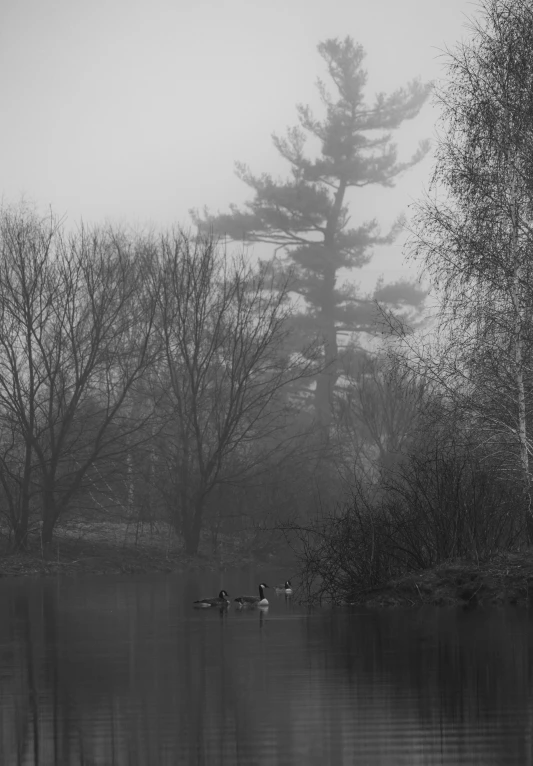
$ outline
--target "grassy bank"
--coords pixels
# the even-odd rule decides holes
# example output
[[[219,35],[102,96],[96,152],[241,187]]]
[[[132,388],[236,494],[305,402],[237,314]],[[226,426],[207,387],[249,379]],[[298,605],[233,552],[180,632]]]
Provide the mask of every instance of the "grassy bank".
[[[209,536],[202,540],[197,556],[190,556],[186,554],[180,541],[170,528],[163,524],[129,525],[121,522],[88,523],[76,522],[57,529],[51,548],[44,555],[38,536],[30,537],[28,551],[21,553],[5,553],[0,555],[0,576],[45,576],[49,575],[169,573],[194,568],[227,568],[250,564],[269,552],[258,551],[252,535],[223,536],[215,541]],[[9,549],[9,544],[7,540],[4,548]]]
[[[487,561],[479,564],[457,560],[447,562],[433,569],[416,572],[391,581],[384,586],[373,590],[354,594],[353,603],[382,607],[399,606],[417,606],[427,604],[442,606],[459,605],[467,607],[507,604],[529,606],[533,601],[533,553],[527,551],[522,553],[512,553],[498,554]]]
[[[177,536],[165,525],[129,525],[123,522],[88,523],[80,521],[59,528],[50,551],[44,556],[37,536],[31,538],[28,552],[0,554],[0,577],[20,576],[140,574],[179,572],[196,568],[201,569],[233,568],[258,563],[285,563],[288,551],[259,549],[253,535],[222,536],[215,541],[209,536],[204,536],[197,556],[187,556]],[[418,571],[390,581],[384,586],[370,590],[354,591],[349,603],[377,607],[414,607],[425,604],[441,606],[459,605],[467,607],[507,604],[528,606],[533,600],[533,552],[499,554],[480,564],[458,560],[449,561],[433,569]]]

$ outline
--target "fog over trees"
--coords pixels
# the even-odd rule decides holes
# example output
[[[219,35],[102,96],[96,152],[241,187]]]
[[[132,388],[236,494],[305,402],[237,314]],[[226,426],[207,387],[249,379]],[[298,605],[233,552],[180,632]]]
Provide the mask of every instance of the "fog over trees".
[[[238,481],[272,458],[270,452],[282,450],[287,437],[287,419],[297,411],[287,394],[288,385],[310,377],[313,357],[288,353],[285,342],[289,333],[288,278],[279,279],[264,263],[252,268],[242,257],[231,258],[209,238],[201,237],[193,241],[181,231],[161,236],[155,246],[153,298],[157,307],[156,336],[161,353],[156,372],[164,423],[157,440],[164,452],[167,474],[164,483],[168,503],[176,529],[182,533],[188,553],[197,552],[207,500],[215,486],[221,482]]]
[[[532,545],[530,441],[533,370],[531,366],[531,290],[532,206],[533,8],[521,0],[485,0],[468,39],[446,55],[446,77],[435,93],[442,114],[431,191],[415,205],[409,248],[433,290],[438,306],[429,334],[412,334],[404,321],[382,307],[382,314],[396,342],[395,364],[416,398],[415,427],[392,468],[386,468],[377,484],[356,480],[353,501],[343,513],[320,520],[305,530],[294,528],[305,546],[309,591],[338,600],[354,597],[355,584],[371,587],[406,571],[430,567],[455,557],[480,562],[504,550],[517,550]],[[358,386],[356,401],[364,397],[364,386]]]
[[[284,137],[272,136],[276,149],[290,165],[291,175],[287,181],[275,180],[268,172],[256,177],[244,164],[237,164],[237,174],[253,191],[254,197],[241,211],[233,204],[230,214],[210,215],[207,210],[203,217],[193,210],[193,220],[205,230],[211,230],[239,241],[269,243],[284,254],[291,266],[294,277],[291,287],[304,301],[304,309],[292,320],[305,337],[318,336],[323,349],[324,364],[316,376],[314,403],[316,419],[327,430],[332,423],[335,386],[339,377],[342,348],[338,342],[339,334],[352,336],[363,331],[375,332],[375,297],[385,298],[386,293],[369,298],[360,294],[354,282],[340,283],[340,270],[362,268],[371,258],[372,245],[391,243],[402,227],[400,220],[387,233],[381,234],[378,220],[363,221],[355,228],[350,226],[352,209],[347,198],[349,190],[370,185],[393,186],[397,177],[421,160],[430,148],[426,140],[411,158],[404,162],[398,160],[396,145],[391,141],[392,133],[405,121],[416,117],[430,93],[430,85],[415,81],[389,95],[379,93],[371,105],[365,102],[366,71],[363,67],[365,51],[348,36],[345,40],[329,39],[319,44],[318,51],[326,66],[328,81],[318,80],[317,86],[323,106],[324,117],[316,117],[307,105],[297,106],[299,125],[288,129]],[[407,284],[398,297],[399,301],[413,302],[417,309],[423,301],[423,292]],[[305,147],[308,139],[311,143],[311,152]],[[320,148],[313,157],[314,144]]]
[[[298,106],[299,125],[273,141],[291,170],[285,181],[238,166],[238,173],[254,194],[246,206],[215,215],[193,211],[193,227],[136,233],[109,226],[67,228],[63,221],[22,204],[0,208],[0,529],[9,547],[24,551],[37,539],[46,552],[57,532],[77,520],[96,525],[112,520],[127,526],[165,526],[189,554],[216,553],[223,544],[262,555],[275,554],[284,535],[303,559],[309,593],[339,601],[405,571],[429,567],[456,556],[475,560],[531,543],[531,263],[533,79],[533,12],[525,1],[485,0],[470,38],[448,54],[444,81],[434,91],[441,117],[432,190],[414,206],[409,246],[439,307],[426,335],[409,327],[410,319],[420,318],[426,289],[414,284],[380,285],[370,298],[341,280],[370,261],[373,244],[393,242],[401,223],[382,233],[377,220],[351,222],[350,187],[390,186],[428,152],[427,143],[402,163],[391,135],[404,121],[416,118],[431,89],[417,81],[393,93],[365,101],[364,50],[349,37],[322,41],[317,48],[329,79],[318,83],[324,113],[316,117],[307,106]],[[250,241],[273,245],[273,258],[258,261],[245,247]],[[369,334],[382,340],[372,353],[361,339]]]
[[[40,509],[42,545],[50,544],[57,520],[73,505],[89,473],[101,462],[107,462],[132,441],[143,424],[143,417],[126,417],[128,406],[142,384],[142,378],[156,357],[152,338],[156,304],[145,288],[146,264],[144,254],[117,231],[81,228],[76,234],[68,234],[55,218],[39,219],[35,213],[22,207],[3,210],[0,216],[0,414],[1,432],[0,473],[4,516],[11,526],[16,547],[26,547],[30,524],[35,523],[35,508]]]

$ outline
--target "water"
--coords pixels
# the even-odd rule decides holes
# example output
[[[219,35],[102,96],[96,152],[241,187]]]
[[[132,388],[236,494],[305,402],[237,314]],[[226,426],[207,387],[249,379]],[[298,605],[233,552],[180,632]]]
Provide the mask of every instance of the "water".
[[[174,766],[178,764],[315,765],[412,766],[438,764],[531,764],[533,717],[532,672],[533,623],[527,611],[511,609],[466,612],[458,609],[306,611],[268,590],[271,605],[268,611],[192,610],[191,601],[227,589],[232,596],[254,591],[258,578],[252,573],[235,572],[224,575],[202,574],[130,578],[90,578],[33,581],[3,580],[0,584],[0,763],[4,766],[112,766]],[[268,581],[275,573],[259,572]],[[283,571],[274,580],[284,581]]]

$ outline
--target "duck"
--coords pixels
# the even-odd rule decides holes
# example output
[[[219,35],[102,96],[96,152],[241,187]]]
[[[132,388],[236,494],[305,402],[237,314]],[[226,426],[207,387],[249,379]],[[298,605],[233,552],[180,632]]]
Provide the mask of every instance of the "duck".
[[[270,604],[264,595],[264,589],[271,587],[264,583],[259,584],[259,597],[247,596],[240,596],[234,599],[241,607],[253,607],[257,606],[262,607],[266,607]]]
[[[290,580],[288,580],[282,585],[277,585],[275,586],[275,590],[278,595],[283,594],[287,595],[292,595],[293,593],[293,589]]]
[[[221,590],[219,593],[218,597],[213,598],[209,598],[198,600],[193,602],[193,606],[196,608],[223,607],[228,607],[230,604],[227,591]]]

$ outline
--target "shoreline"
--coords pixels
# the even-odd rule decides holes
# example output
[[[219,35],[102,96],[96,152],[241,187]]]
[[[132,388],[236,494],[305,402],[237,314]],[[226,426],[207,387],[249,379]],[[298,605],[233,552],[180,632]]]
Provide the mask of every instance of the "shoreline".
[[[176,541],[156,535],[146,535],[133,539],[119,539],[101,535],[79,538],[64,536],[56,540],[48,556],[44,556],[36,543],[26,552],[0,555],[0,578],[57,576],[170,574],[193,570],[214,570],[246,567],[255,565],[284,566],[288,563],[285,556],[260,555],[243,541],[223,540],[216,553],[210,552],[206,540],[197,556],[187,555]],[[502,605],[528,606],[533,600],[533,550],[517,553],[497,553],[485,562],[477,563],[459,560],[450,560],[431,569],[416,571],[393,579],[381,586],[360,590],[354,590],[352,596],[344,601],[345,605],[364,606],[372,608],[415,607],[427,605],[472,607]]]
[[[254,562],[256,558],[250,551],[246,551],[244,541],[222,539],[216,553],[211,552],[209,541],[203,541],[198,554],[193,556],[186,554],[177,538],[169,533],[167,529],[144,530],[141,534],[123,524],[105,524],[64,529],[57,535],[48,551],[44,553],[37,538],[30,540],[28,551],[10,552],[0,555],[0,577],[40,577],[62,575],[70,576],[85,575],[148,574],[181,572],[188,569],[211,569],[234,566],[245,566]]]
[[[249,532],[232,535],[221,534],[214,537],[208,533],[202,536],[197,554],[187,554],[181,541],[170,526],[164,523],[139,525],[118,520],[92,521],[74,519],[58,528],[51,546],[46,552],[42,549],[39,536],[35,533],[29,537],[28,550],[19,552],[9,551],[10,538],[4,534],[6,552],[0,554],[0,578],[96,575],[117,575],[168,574],[194,570],[215,570],[255,566],[294,566],[294,556],[286,546]]]

